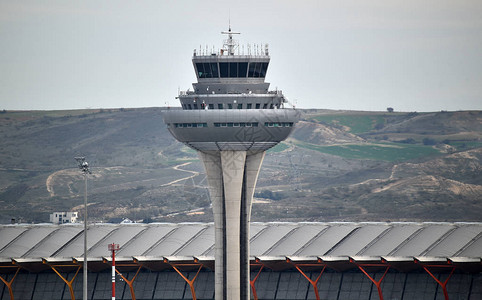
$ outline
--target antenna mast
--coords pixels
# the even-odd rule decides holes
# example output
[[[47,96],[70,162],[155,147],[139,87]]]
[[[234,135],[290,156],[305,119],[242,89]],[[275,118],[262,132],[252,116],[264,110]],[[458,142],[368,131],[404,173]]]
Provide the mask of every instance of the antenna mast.
[[[230,24],[230,19],[229,22],[229,28],[227,32],[225,31],[221,32],[222,34],[226,34],[228,35],[228,39],[225,40],[223,45],[228,52],[228,55],[234,55],[234,51],[238,44],[236,40],[233,40],[232,35],[235,34],[241,34],[238,32],[232,32]]]

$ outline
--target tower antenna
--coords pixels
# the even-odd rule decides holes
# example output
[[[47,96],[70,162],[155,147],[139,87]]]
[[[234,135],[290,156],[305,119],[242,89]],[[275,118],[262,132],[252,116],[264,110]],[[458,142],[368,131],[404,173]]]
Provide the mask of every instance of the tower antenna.
[[[222,31],[221,33],[223,34],[227,34],[228,35],[228,39],[224,40],[224,44],[223,47],[227,47],[224,49],[228,51],[228,55],[234,55],[235,48],[238,46],[238,42],[235,40],[233,40],[232,35],[235,34],[240,34],[240,32],[232,32],[230,22],[230,16],[229,14],[228,25],[229,25],[227,33],[226,31]]]

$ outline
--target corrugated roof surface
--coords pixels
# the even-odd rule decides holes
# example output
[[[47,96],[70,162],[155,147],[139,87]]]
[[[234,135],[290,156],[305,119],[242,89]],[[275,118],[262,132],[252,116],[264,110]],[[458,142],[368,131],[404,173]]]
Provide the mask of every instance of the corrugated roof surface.
[[[327,256],[332,257],[379,257],[383,256],[398,257],[434,257],[449,258],[460,257],[482,259],[482,223],[348,223],[252,223],[251,228],[251,256],[284,257],[288,256],[305,257]],[[119,256],[127,257],[138,256],[152,257],[175,256],[183,257],[214,256],[214,225],[210,223],[155,223],[151,224],[98,224],[89,226],[88,237],[89,257],[109,257],[107,245],[113,242],[120,245]],[[0,259],[25,259],[79,257],[83,255],[83,224],[57,225],[38,224],[40,225],[0,225]]]

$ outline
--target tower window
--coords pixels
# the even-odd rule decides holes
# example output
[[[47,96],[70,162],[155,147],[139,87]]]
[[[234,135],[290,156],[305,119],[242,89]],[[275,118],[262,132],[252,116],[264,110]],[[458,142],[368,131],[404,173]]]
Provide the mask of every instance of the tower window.
[[[213,104],[209,104],[208,107],[210,109],[214,109],[214,105]]]
[[[243,107],[242,103],[238,103],[237,108],[238,109],[242,109],[242,105]]]
[[[218,103],[218,109],[223,109],[223,104],[222,103]]]
[[[252,108],[252,104],[250,103],[247,104],[247,109],[251,109]]]
[[[255,107],[256,109],[260,109],[260,103],[256,103]]]
[[[247,75],[248,63],[246,62],[240,62],[238,66],[238,77],[246,77]]]
[[[200,78],[215,78],[219,77],[217,63],[196,63],[196,67],[199,79]]]
[[[238,76],[238,71],[237,66],[238,68],[238,63],[229,63],[229,75],[230,75],[229,77],[233,78],[237,78]]]

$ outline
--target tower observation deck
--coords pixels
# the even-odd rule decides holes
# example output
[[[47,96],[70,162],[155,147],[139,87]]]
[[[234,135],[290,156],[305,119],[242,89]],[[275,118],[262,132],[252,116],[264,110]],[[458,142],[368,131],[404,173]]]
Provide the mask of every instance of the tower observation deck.
[[[270,61],[268,47],[248,47],[246,56],[232,37],[237,34],[230,29],[222,33],[228,36],[219,52],[203,53],[194,50],[192,60],[198,82],[193,84],[193,91],[181,91],[178,96],[183,110],[171,109],[163,112],[163,119],[172,135],[178,140],[197,151],[205,167],[213,209],[215,226],[215,299],[249,299],[249,227],[252,199],[259,171],[266,151],[288,137],[298,119],[296,110],[284,107],[287,101],[280,90],[269,91],[269,83],[264,82]]]

